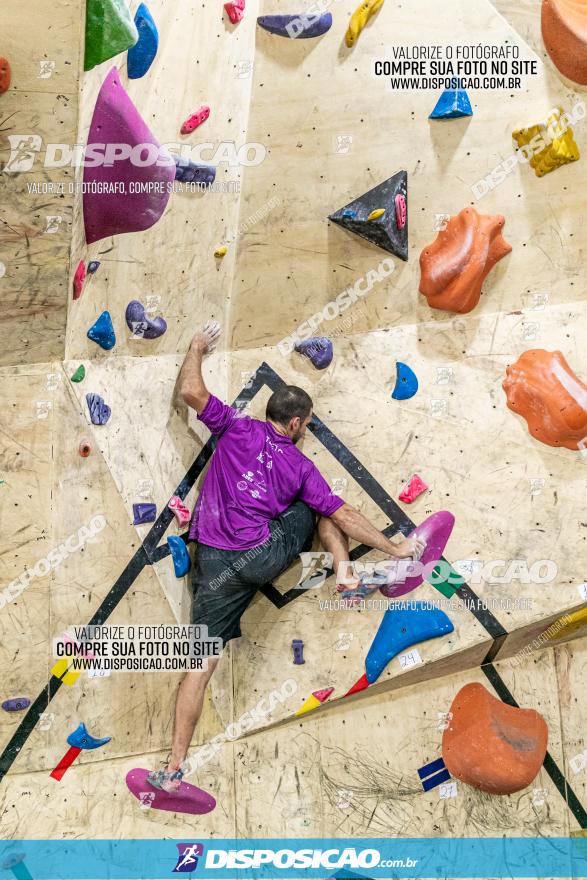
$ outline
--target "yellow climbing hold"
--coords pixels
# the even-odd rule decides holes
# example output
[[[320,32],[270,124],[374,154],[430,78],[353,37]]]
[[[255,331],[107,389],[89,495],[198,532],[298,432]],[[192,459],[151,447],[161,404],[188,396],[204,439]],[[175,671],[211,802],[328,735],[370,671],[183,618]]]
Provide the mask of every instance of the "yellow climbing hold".
[[[312,694],[311,696],[307,698],[300,708],[295,712],[295,716],[299,716],[315,709],[319,707],[322,703],[317,697]]]
[[[560,108],[555,108],[549,112],[547,119],[535,125],[515,130],[512,136],[539,178],[563,165],[579,159],[579,150],[573,136],[573,131],[568,122],[568,115]]]
[[[221,258],[225,256],[227,252],[228,248],[225,246],[219,246],[214,252],[214,256],[218,258]]]
[[[346,45],[351,48],[355,43],[359,35],[371,17],[380,9],[383,4],[384,0],[365,0],[357,8],[351,17],[349,25],[345,37]]]
[[[385,209],[381,208],[382,209],[376,209],[371,212],[367,218],[368,221],[376,220],[377,219],[385,214]]]
[[[71,658],[62,658],[55,663],[51,670],[51,674],[57,678],[61,679],[64,684],[71,686],[75,683],[82,673],[82,670],[72,670],[68,671],[71,662]]]

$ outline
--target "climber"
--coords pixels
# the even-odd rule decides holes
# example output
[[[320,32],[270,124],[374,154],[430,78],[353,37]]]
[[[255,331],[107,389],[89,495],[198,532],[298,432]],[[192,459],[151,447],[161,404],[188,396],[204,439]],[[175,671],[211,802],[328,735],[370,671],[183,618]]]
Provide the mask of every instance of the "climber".
[[[297,448],[312,417],[312,399],[300,387],[283,385],[272,394],[266,406],[266,421],[256,420],[223,403],[207,390],[202,374],[202,357],[213,349],[220,335],[220,326],[213,321],[194,336],[179,376],[179,393],[218,440],[195,509],[189,535],[197,544],[192,586],[192,623],[208,627],[208,638],[221,638],[223,645],[241,635],[240,620],[259,587],[280,575],[303,551],[309,551],[316,526],[323,549],[333,555],[333,571],[346,570],[349,557],[349,538],[379,550],[393,558],[420,558],[423,543],[402,538],[397,543],[388,539],[358,511],[333,492],[314,464]],[[172,750],[165,770],[154,771],[148,778],[150,783],[168,792],[178,789],[183,774],[182,767],[202,708],[205,690],[219,659],[209,659],[207,670],[188,672],[180,684],[176,704]],[[360,582],[355,585],[361,596],[376,588]],[[346,582],[344,596],[350,594]]]

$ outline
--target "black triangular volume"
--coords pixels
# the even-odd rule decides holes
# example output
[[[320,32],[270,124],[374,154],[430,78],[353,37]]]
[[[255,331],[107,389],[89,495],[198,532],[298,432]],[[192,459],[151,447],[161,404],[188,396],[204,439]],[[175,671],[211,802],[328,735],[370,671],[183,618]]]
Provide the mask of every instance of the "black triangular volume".
[[[330,220],[407,262],[408,256],[408,215],[407,172],[402,170],[353,201],[329,216]],[[398,225],[396,206],[396,196],[404,196],[406,208],[405,225]],[[376,219],[368,220],[369,216],[378,209],[384,209],[385,213]]]

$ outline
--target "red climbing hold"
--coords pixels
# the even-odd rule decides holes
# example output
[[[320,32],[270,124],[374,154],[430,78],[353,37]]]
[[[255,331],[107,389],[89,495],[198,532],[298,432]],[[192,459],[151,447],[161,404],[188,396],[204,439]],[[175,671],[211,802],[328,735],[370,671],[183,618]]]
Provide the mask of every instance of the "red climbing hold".
[[[207,120],[210,114],[210,107],[204,104],[197,112],[189,117],[183,124],[181,128],[181,134],[189,134],[195,130],[200,125]]]
[[[366,673],[357,680],[357,681],[344,696],[348,696],[355,693],[359,692],[369,687],[369,684]]]
[[[233,0],[224,4],[224,8],[229,16],[231,23],[235,24],[241,21],[244,15],[245,5],[245,0]]]
[[[76,300],[80,298],[83,291],[83,287],[87,274],[85,261],[81,260],[74,275],[73,288],[73,299]]]
[[[428,487],[418,475],[415,473],[404,487],[399,495],[400,500],[406,503],[411,503],[420,495],[428,489]]]
[[[91,452],[91,446],[88,440],[82,440],[79,445],[79,453],[81,457],[85,458],[89,456]]]
[[[395,197],[395,206],[396,224],[398,229],[402,229],[405,227],[407,219],[407,206],[405,197],[401,194],[397,194]]]
[[[8,61],[5,57],[0,57],[0,93],[4,93],[9,89],[11,81],[11,70],[10,65]]]

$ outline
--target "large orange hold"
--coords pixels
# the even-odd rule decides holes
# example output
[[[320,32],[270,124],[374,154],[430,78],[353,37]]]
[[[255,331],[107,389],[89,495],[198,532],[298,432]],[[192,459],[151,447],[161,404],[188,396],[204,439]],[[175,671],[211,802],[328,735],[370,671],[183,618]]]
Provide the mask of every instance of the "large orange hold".
[[[587,0],[543,0],[541,18],[543,40],[551,60],[562,74],[575,82],[583,85],[587,85]]]
[[[513,249],[500,234],[506,219],[500,215],[481,215],[473,208],[468,207],[450,219],[445,229],[440,232],[435,241],[423,250],[420,257],[421,279],[419,291],[425,295],[431,308],[467,314],[478,304],[481,294],[482,284],[494,265]]]
[[[532,349],[523,353],[513,365],[507,367],[503,388],[506,393],[508,407],[526,420],[530,434],[545,444],[576,450],[587,446],[587,387],[574,373],[560,351],[549,352],[541,349]]]
[[[446,766],[452,776],[476,788],[489,793],[502,795],[511,794],[527,787],[536,777],[543,763],[547,749],[548,731],[544,718],[536,711],[509,706],[490,694],[483,685],[475,683],[464,686],[457,694],[450,708],[452,717],[443,735],[442,754]]]
[[[4,93],[9,89],[11,81],[11,70],[9,62],[6,58],[0,56],[0,93]]]

